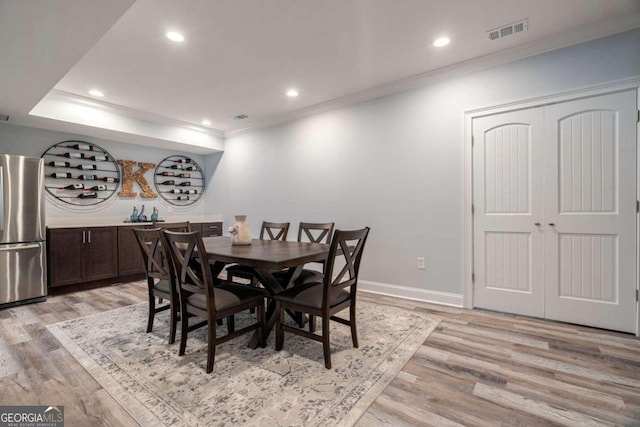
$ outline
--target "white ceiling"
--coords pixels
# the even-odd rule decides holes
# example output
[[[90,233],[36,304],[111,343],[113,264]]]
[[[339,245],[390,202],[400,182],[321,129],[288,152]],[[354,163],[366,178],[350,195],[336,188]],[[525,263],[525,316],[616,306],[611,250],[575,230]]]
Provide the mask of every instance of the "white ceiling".
[[[88,0],[24,1],[0,0],[0,34],[5,42],[0,48],[0,114],[10,114],[10,122],[143,143],[166,141],[189,143],[163,134],[163,129],[178,127],[218,137],[239,130],[285,121],[294,117],[412,87],[454,70],[468,71],[640,26],[640,0],[198,0]],[[527,18],[529,31],[490,42],[485,31]],[[62,111],[61,105],[81,104],[111,114],[111,119],[78,118],[79,113]],[[181,31],[185,37],[183,44],[169,41],[164,35],[169,30]],[[443,34],[452,39],[445,48],[433,48],[432,41]],[[90,101],[89,89],[100,88],[106,95],[99,101]],[[301,94],[295,99],[286,98],[285,91],[294,86]],[[202,131],[199,122],[206,117],[213,124]],[[232,118],[240,113],[250,116],[243,121]],[[193,150],[207,149],[207,140]],[[145,132],[157,124],[163,128]],[[135,121],[137,130],[127,129]]]

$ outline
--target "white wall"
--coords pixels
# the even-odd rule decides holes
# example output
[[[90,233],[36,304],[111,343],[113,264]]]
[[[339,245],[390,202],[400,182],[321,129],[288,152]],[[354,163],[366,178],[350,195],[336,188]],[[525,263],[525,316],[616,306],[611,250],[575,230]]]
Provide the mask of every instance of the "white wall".
[[[59,142],[71,139],[82,140],[98,145],[110,153],[115,159],[130,160],[158,163],[170,155],[183,154],[192,158],[204,168],[204,157],[199,155],[127,144],[84,136],[0,123],[0,153],[39,157],[51,146]],[[129,216],[134,205],[139,208],[145,203],[147,215],[150,215],[153,206],[158,207],[161,217],[188,215],[193,217],[205,215],[205,197],[187,208],[174,206],[167,203],[159,197],[154,199],[143,199],[138,196],[134,198],[121,198],[116,195],[106,202],[93,206],[81,207],[61,207],[46,196],[46,215],[48,220],[59,218],[75,218],[81,223],[89,217],[94,216],[105,218],[111,217],[124,219]],[[153,170],[144,175],[153,188]],[[210,210],[219,214],[219,210],[211,205]],[[141,192],[138,186],[134,183],[134,191]]]
[[[298,221],[335,221],[338,228],[347,229],[369,225],[372,229],[363,260],[361,275],[365,287],[413,297],[459,303],[463,288],[463,117],[466,110],[546,95],[640,75],[640,29],[539,55],[508,64],[442,81],[431,85],[273,127],[233,136],[225,140],[225,153],[207,156],[206,163],[212,174],[207,198],[224,213],[225,224],[233,223],[233,214],[246,213],[255,235],[262,220],[291,221],[295,228],[290,239],[295,239]],[[416,269],[416,259],[419,255],[426,257],[426,271]]]

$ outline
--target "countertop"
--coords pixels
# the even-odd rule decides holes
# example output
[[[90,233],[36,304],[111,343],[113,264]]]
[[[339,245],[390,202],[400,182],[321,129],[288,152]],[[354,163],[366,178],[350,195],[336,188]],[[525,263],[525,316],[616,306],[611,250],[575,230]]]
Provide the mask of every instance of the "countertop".
[[[109,226],[135,226],[143,224],[151,224],[151,222],[143,223],[138,223],[124,222],[126,217],[104,217],[92,216],[87,218],[69,217],[55,217],[46,219],[46,226],[49,228],[92,227]],[[195,223],[222,222],[222,215],[212,215],[206,216],[196,215],[194,216],[174,216],[160,217],[159,219],[165,222],[178,222],[187,221]]]

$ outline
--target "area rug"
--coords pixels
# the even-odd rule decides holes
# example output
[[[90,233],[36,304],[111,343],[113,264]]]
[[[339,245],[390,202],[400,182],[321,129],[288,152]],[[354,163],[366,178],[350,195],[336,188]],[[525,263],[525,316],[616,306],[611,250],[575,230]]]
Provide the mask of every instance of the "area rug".
[[[331,322],[332,370],[325,370],[321,343],[290,334],[285,335],[284,350],[275,352],[274,333],[270,335],[266,349],[251,349],[247,347],[250,333],[216,347],[214,372],[206,375],[206,327],[190,333],[185,356],[178,356],[179,333],[175,344],[167,345],[169,325],[167,311],[157,315],[153,332],[145,333],[148,304],[138,304],[47,326],[58,340],[124,409],[142,426],[195,426],[202,425],[229,426],[247,425],[266,426],[302,426],[353,425],[417,350],[437,325],[438,321],[408,310],[363,302],[359,304],[357,315],[360,348],[353,348],[348,327]],[[249,313],[236,316],[237,330],[252,319]]]

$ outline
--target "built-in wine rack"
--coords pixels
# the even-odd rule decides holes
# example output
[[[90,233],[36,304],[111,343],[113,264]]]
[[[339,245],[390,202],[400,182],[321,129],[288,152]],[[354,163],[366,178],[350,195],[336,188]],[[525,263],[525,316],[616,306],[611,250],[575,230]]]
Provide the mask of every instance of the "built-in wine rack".
[[[180,155],[172,155],[161,161],[157,166],[154,173],[154,181],[156,190],[164,200],[171,204],[179,206],[186,206],[195,203],[203,194],[205,185],[203,173],[199,165],[192,159],[188,157]]]
[[[68,204],[80,206],[95,205],[106,201],[116,193],[121,177],[120,170],[115,160],[107,151],[92,143],[74,140],[70,140],[55,144],[45,151],[42,156],[45,166],[45,188],[48,193],[60,201]]]

